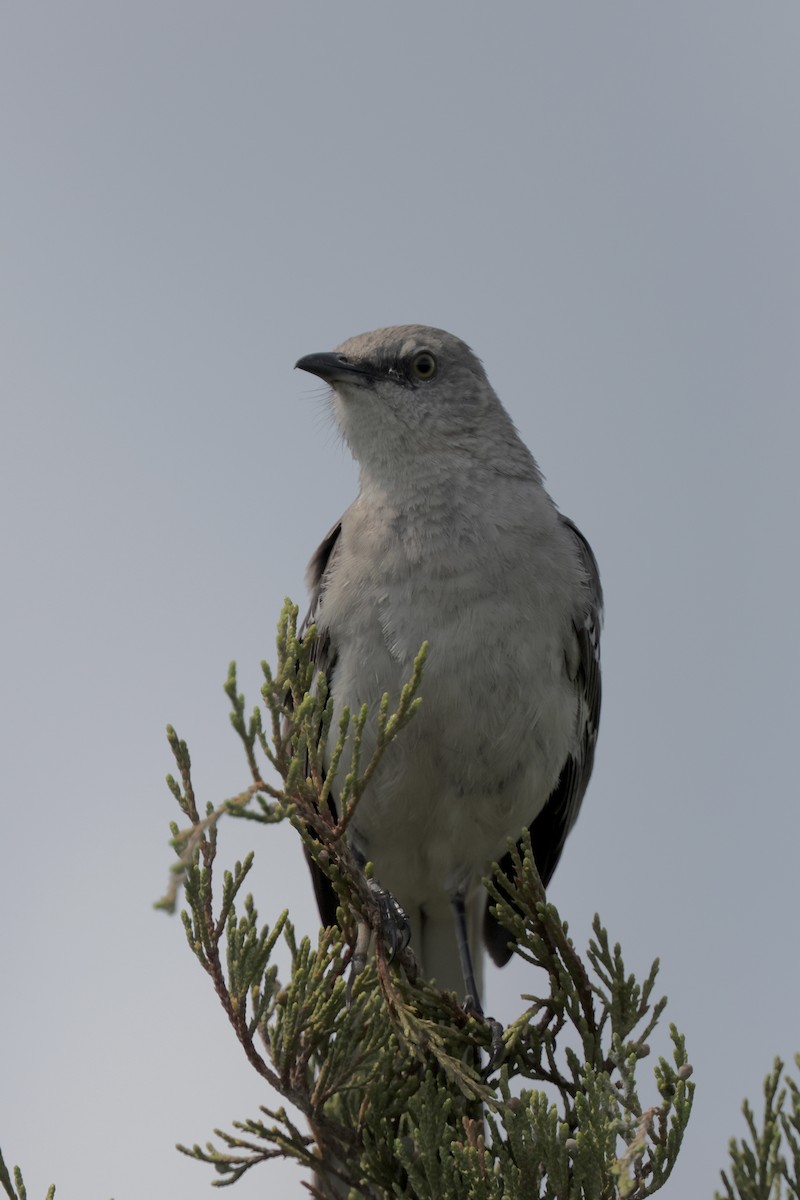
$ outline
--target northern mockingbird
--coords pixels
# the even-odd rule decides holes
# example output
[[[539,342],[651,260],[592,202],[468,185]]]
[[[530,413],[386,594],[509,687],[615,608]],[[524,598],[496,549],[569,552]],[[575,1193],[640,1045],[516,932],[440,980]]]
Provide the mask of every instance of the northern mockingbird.
[[[356,713],[365,702],[374,714],[385,691],[396,701],[423,640],[430,641],[419,713],[384,757],[355,814],[349,835],[358,853],[408,914],[413,947],[424,975],[480,1004],[481,934],[494,961],[501,966],[510,958],[506,934],[489,913],[481,879],[506,850],[507,840],[528,827],[541,880],[548,884],[578,813],[591,772],[600,710],[599,634],[602,614],[601,587],[593,551],[573,523],[561,515],[543,487],[542,475],[490,384],[479,361],[461,340],[439,329],[409,325],[358,335],[331,352],[307,355],[295,364],[331,384],[335,419],[360,468],[360,493],[322,543],[309,564],[310,614],[319,632],[319,666],[327,673],[337,720],[345,704]],[[336,922],[332,886],[316,871],[315,888],[323,922]],[[367,725],[362,761],[372,752]]]

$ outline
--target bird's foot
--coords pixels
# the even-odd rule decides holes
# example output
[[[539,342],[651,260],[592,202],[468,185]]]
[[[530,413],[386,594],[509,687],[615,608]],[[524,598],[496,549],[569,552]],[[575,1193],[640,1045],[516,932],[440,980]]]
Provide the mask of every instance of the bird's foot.
[[[402,954],[409,946],[411,934],[409,917],[390,892],[380,886],[374,879],[370,878],[367,882],[377,907],[379,932],[388,950],[388,962],[392,962],[398,954]],[[356,941],[352,956],[346,991],[346,1003],[351,1003],[354,980],[365,968],[372,940],[372,928],[366,920],[360,919],[357,925]]]
[[[489,1028],[491,1037],[488,1061],[483,1074],[487,1077],[491,1074],[502,1058],[504,1053],[503,1032],[503,1027],[500,1022],[493,1018],[489,1017],[484,1017],[485,1021]]]
[[[409,946],[411,935],[410,922],[407,914],[390,892],[380,886],[374,879],[369,878],[368,885],[378,908],[380,933],[389,951],[388,961],[392,962],[397,955],[402,953]]]
[[[502,1038],[503,1032],[503,1026],[499,1021],[485,1014],[479,1001],[473,995],[467,995],[463,1003],[463,1009],[466,1014],[475,1018],[488,1027],[490,1035],[489,1057],[484,1073],[486,1077],[492,1072],[503,1055],[504,1047]]]

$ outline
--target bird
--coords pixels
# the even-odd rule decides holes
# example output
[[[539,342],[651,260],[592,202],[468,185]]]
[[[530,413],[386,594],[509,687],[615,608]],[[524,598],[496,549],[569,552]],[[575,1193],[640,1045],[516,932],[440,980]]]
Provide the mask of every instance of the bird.
[[[347,836],[361,861],[372,863],[375,877],[407,917],[412,948],[422,973],[481,1013],[484,949],[500,967],[512,957],[508,936],[493,915],[482,881],[496,860],[510,874],[509,841],[528,831],[543,886],[548,886],[581,806],[593,767],[601,700],[599,643],[604,603],[597,564],[587,539],[551,500],[536,462],[488,380],[481,362],[463,341],[439,328],[404,324],[359,334],[329,352],[308,354],[295,365],[328,383],[335,421],[359,468],[359,495],[322,540],[307,569],[310,606],[306,624],[317,627],[317,667],[324,672],[334,707],[334,728],[345,706],[355,713],[366,703],[373,718],[385,692],[396,701],[423,641],[429,642],[418,714],[388,749],[355,811]],[[322,923],[336,924],[336,900],[331,883],[311,862]],[[374,721],[367,721],[361,755],[366,762],[375,744]]]

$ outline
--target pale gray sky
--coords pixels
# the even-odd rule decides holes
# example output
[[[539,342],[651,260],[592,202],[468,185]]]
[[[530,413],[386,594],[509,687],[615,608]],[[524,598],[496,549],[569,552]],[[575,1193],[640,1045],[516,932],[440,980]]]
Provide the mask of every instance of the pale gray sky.
[[[755,1100],[773,1057],[800,1050],[797,932],[798,514],[800,319],[800,9],[792,2],[420,4],[85,3],[4,5],[0,60],[0,334],[2,541],[2,965],[0,1144],[25,1170],[32,1197],[55,1179],[60,1196],[96,1200],[208,1195],[213,1173],[173,1152],[267,1103],[175,921],[151,911],[169,866],[166,722],[173,722],[192,748],[201,801],[222,799],[247,781],[221,688],[231,657],[252,700],[284,594],[302,601],[305,560],[356,490],[355,468],[331,431],[320,388],[292,369],[296,358],[378,325],[415,321],[443,326],[471,343],[546,474],[552,495],[593,542],[607,595],[604,708],[595,780],[550,892],[582,945],[597,909],[639,974],[660,954],[669,1015],[686,1034],[698,1085],[696,1112],[668,1195],[711,1198],[745,1093]],[[225,830],[229,859],[256,846],[255,892],[265,921],[288,903],[301,930],[316,928],[309,881],[292,833]],[[535,983],[521,963],[490,975],[488,1010],[507,1020]],[[237,1196],[301,1195],[297,1173],[267,1166],[236,1186]]]

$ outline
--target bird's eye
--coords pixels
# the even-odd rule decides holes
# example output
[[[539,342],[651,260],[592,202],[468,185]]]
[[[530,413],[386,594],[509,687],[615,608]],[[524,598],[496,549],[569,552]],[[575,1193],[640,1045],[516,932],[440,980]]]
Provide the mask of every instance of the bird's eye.
[[[437,369],[437,363],[435,358],[431,352],[427,351],[420,351],[414,357],[411,362],[411,373],[417,379],[423,381],[427,381],[431,379],[435,376]]]

